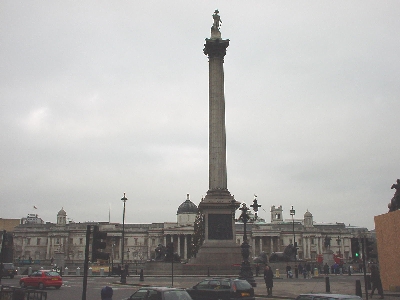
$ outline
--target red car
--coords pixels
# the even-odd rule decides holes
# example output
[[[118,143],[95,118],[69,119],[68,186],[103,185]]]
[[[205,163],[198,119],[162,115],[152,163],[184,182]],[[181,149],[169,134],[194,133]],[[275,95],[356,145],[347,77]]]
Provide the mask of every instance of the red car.
[[[20,279],[20,286],[23,288],[30,286],[40,288],[38,289],[43,289],[49,287],[54,287],[57,289],[61,288],[62,282],[62,277],[57,272],[50,270],[40,270],[34,272],[30,275],[28,277],[24,277]]]

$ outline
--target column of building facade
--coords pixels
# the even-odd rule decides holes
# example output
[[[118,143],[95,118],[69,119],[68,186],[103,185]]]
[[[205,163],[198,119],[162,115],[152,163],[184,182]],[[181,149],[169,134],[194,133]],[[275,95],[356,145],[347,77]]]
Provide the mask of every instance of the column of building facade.
[[[272,237],[270,237],[270,254],[274,252],[274,238]]]
[[[188,240],[186,235],[183,236],[184,248],[184,257],[182,258],[187,259],[188,259],[187,246],[187,242]]]
[[[149,237],[147,240],[147,246],[146,244],[147,248],[147,258],[150,259],[151,259],[151,243],[152,239]]]
[[[263,243],[263,237],[259,237],[259,253],[261,254],[263,251],[263,247],[262,249]]]
[[[47,240],[47,244],[46,255],[46,259],[50,259],[50,238],[48,235]]]

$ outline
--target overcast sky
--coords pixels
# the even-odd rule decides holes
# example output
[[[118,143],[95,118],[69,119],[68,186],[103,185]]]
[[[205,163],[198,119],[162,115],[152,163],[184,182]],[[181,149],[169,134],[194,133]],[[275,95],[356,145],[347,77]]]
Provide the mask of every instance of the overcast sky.
[[[57,211],[63,208],[74,222],[108,221],[110,209],[112,222],[122,222],[122,196],[126,191],[126,223],[176,222],[176,211],[188,193],[196,206],[208,190],[208,59],[203,53],[205,38],[209,38],[214,9],[220,10],[222,38],[231,40],[224,63],[226,112],[228,188],[237,201],[251,203],[255,193],[262,207],[259,215],[269,221],[271,205],[283,205],[283,217],[289,219],[291,204],[296,209],[296,218],[302,218],[308,208],[316,222],[340,222],[374,229],[374,216],[388,212],[387,205],[395,192],[389,188],[400,176],[399,134],[400,122],[400,1],[186,1],[56,1],[31,1],[3,0],[0,4],[0,120],[1,131],[0,184],[1,218],[20,218],[35,212],[46,221],[56,222]]]

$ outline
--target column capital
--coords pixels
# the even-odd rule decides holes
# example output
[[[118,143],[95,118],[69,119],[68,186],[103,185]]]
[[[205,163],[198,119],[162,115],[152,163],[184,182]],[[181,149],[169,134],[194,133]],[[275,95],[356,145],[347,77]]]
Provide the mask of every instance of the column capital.
[[[206,39],[206,44],[204,44],[205,48],[203,50],[204,54],[209,56],[207,57],[211,58],[216,57],[223,58],[226,54],[226,50],[229,45],[229,39],[224,40],[220,39]]]

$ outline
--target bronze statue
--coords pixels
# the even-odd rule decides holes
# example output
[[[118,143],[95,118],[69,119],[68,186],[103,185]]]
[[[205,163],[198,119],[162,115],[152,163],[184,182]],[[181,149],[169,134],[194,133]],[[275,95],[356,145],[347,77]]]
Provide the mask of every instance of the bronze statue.
[[[391,187],[391,189],[396,189],[396,191],[394,194],[393,198],[392,198],[390,203],[388,204],[389,212],[395,211],[399,209],[400,209],[400,179],[397,179],[396,182],[398,183],[393,184]]]
[[[220,26],[220,22],[221,24],[222,22],[219,15],[217,14],[219,13],[218,9],[216,10],[215,11],[213,15],[214,22],[213,24],[213,28],[216,28],[214,29],[219,30]]]
[[[324,245],[326,249],[330,247],[331,243],[331,238],[327,236],[326,236],[324,240]]]

